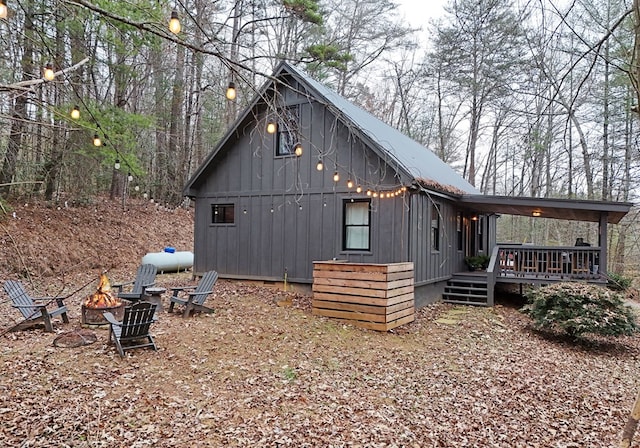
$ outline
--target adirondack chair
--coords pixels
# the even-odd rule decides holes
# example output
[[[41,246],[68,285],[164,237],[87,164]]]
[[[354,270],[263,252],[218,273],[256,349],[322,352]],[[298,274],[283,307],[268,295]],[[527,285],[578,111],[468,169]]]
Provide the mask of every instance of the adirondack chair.
[[[61,316],[64,323],[70,323],[67,314],[67,309],[63,302],[63,298],[59,297],[54,297],[34,298],[28,295],[21,282],[9,280],[4,283],[4,289],[11,300],[12,306],[18,309],[22,313],[24,320],[16,325],[13,329],[18,329],[30,327],[40,323],[44,324],[45,331],[49,332],[53,332],[52,318],[56,316]],[[49,305],[55,303],[57,308],[48,308]]]
[[[137,348],[150,347],[157,351],[157,348],[153,337],[149,332],[151,324],[155,321],[154,316],[157,305],[149,302],[139,301],[132,305],[125,307],[122,321],[118,321],[111,312],[104,312],[103,315],[110,325],[109,336],[109,344],[115,344],[118,352],[121,357],[125,356],[124,351]]]
[[[138,301],[142,300],[145,292],[145,289],[154,285],[157,271],[157,267],[152,264],[144,264],[139,266],[137,272],[135,280],[123,283],[113,284],[112,286],[117,289],[117,296],[122,299],[133,301]],[[128,285],[133,285],[130,291],[124,291],[124,287]]]
[[[176,304],[184,306],[183,318],[191,316],[196,312],[202,312],[211,313],[215,311],[208,307],[204,306],[204,303],[209,294],[213,293],[213,288],[218,279],[218,273],[215,271],[207,271],[199,281],[197,285],[193,286],[172,287],[172,296],[170,300],[169,312],[173,312],[174,305]],[[188,290],[194,290],[191,292]]]

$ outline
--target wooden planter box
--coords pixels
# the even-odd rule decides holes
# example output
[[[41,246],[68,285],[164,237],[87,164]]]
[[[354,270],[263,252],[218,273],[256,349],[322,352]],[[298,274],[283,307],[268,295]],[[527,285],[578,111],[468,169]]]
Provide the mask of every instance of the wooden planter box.
[[[337,261],[314,261],[312,314],[345,320],[356,326],[381,331],[386,331],[413,321],[415,312],[413,263],[371,264],[352,263]]]

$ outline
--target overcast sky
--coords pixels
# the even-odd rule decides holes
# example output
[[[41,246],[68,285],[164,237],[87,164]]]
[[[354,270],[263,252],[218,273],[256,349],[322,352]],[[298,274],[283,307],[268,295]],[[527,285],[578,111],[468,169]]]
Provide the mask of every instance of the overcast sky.
[[[416,27],[420,26],[426,28],[429,18],[440,16],[443,12],[442,6],[446,3],[446,0],[395,0],[400,6],[400,16],[403,16],[412,26]]]

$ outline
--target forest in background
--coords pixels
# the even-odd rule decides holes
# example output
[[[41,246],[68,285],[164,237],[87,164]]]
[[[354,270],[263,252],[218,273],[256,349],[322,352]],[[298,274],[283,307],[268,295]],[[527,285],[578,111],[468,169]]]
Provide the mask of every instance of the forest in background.
[[[635,202],[639,184],[637,38],[640,9],[636,0],[527,1],[497,0],[450,0],[443,15],[417,29],[408,26],[391,0],[177,0],[173,2],[96,0],[7,0],[8,14],[0,23],[0,199],[35,196],[51,201],[87,202],[106,193],[114,199],[143,198],[170,205],[180,205],[185,183],[281,59],[294,63],[344,96],[434,151],[486,194],[606,200]],[[511,241],[568,244],[563,225],[533,218],[502,217],[501,233]],[[614,262],[621,267],[627,254],[639,252],[634,214],[610,234]],[[181,30],[174,34],[168,26],[172,12],[180,19]],[[597,240],[594,227],[585,225],[577,230],[593,241]],[[227,100],[225,92],[231,82],[235,87],[236,99]],[[43,78],[47,65],[55,72],[52,81]],[[77,119],[69,114],[77,107]]]

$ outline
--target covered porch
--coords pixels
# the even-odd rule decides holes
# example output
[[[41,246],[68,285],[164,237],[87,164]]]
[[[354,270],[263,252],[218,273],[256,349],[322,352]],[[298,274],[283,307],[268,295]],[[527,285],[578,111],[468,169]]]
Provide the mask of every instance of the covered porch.
[[[563,281],[583,281],[606,284],[607,280],[608,250],[608,224],[617,224],[630,210],[633,204],[629,203],[596,201],[538,198],[517,198],[498,196],[467,195],[460,200],[467,208],[467,213],[482,214],[496,219],[489,220],[488,239],[485,246],[489,248],[490,261],[486,271],[453,273],[443,295],[443,300],[450,303],[462,303],[493,306],[495,299],[495,284],[500,283],[531,284],[547,284]],[[577,238],[575,246],[562,246],[523,244],[506,244],[496,242],[496,221],[499,216],[506,214],[532,217],[532,219],[547,218],[598,223],[598,240],[592,245]]]

